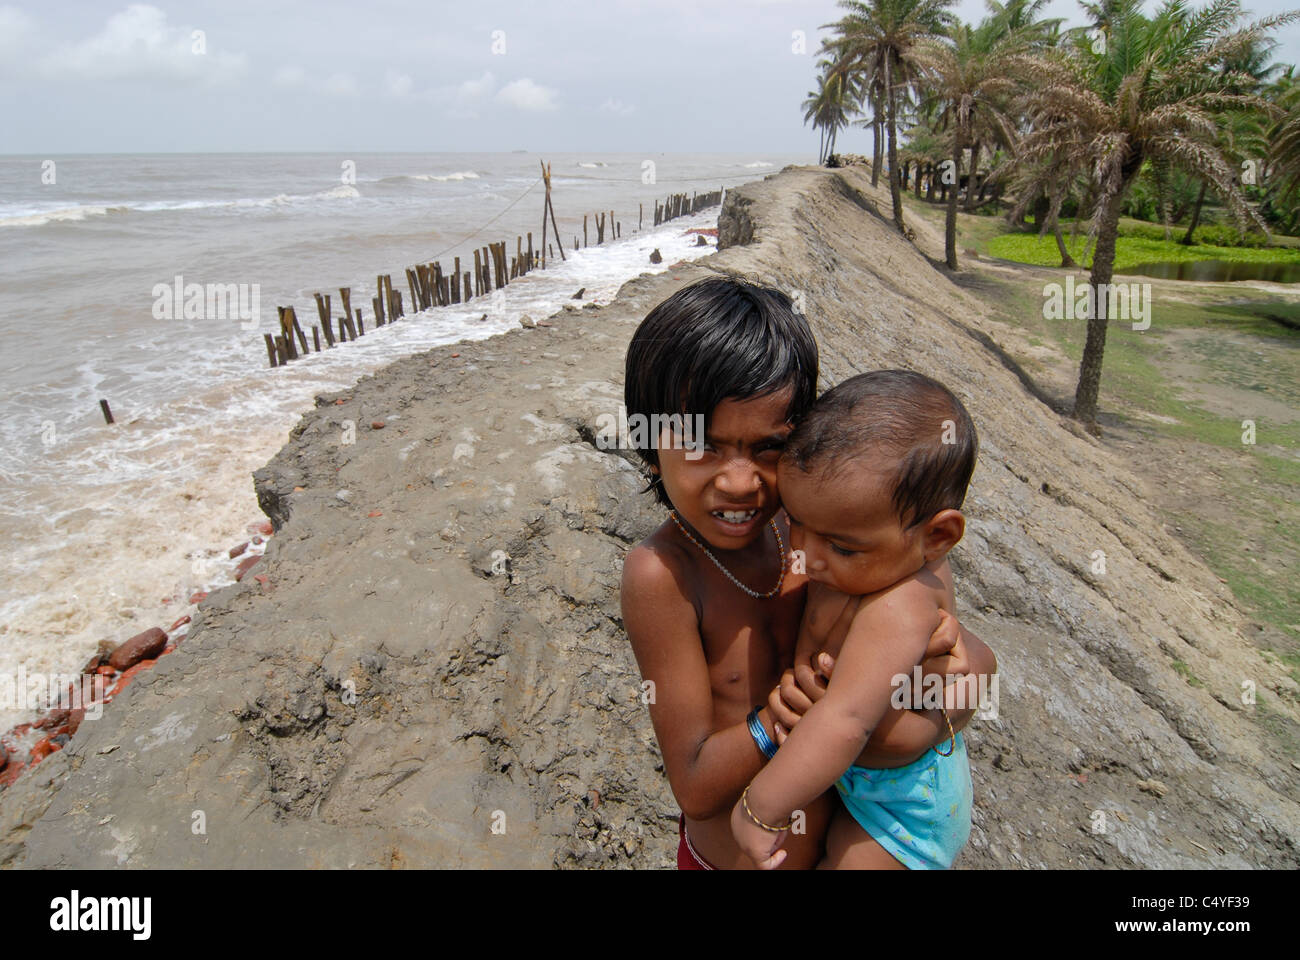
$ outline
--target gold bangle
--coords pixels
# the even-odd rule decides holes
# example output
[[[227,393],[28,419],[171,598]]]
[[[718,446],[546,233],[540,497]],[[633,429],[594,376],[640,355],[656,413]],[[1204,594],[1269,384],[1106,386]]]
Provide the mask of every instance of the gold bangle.
[[[945,707],[941,705],[940,709],[947,725],[950,735],[950,742],[948,752],[946,753],[939,751],[937,747],[932,745],[932,749],[942,757],[946,757],[951,756],[955,749],[955,734]]]
[[[742,793],[741,801],[743,809],[747,816],[757,825],[768,832],[779,833],[785,831],[792,825],[793,819],[792,815],[784,826],[773,826],[765,823],[756,816],[749,807],[747,801],[747,794],[749,787],[748,785]]]

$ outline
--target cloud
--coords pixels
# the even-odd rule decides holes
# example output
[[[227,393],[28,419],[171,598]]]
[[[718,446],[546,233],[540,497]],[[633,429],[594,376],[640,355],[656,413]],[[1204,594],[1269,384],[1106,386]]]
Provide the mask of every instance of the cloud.
[[[408,75],[399,73],[391,69],[386,72],[385,83],[387,91],[393,97],[404,97],[411,94],[413,86],[412,78]]]
[[[306,84],[306,75],[304,70],[298,66],[287,65],[279,68],[272,78],[272,84],[283,87],[300,87]]]
[[[478,101],[492,94],[496,87],[496,79],[490,71],[477,80],[471,80],[463,81],[456,89],[455,93],[457,101],[463,105],[468,102]]]
[[[607,98],[598,109],[603,112],[608,112],[624,116],[628,115],[635,112],[635,106],[627,104],[618,99],[612,98]]]
[[[529,78],[521,78],[505,85],[496,95],[497,102],[506,104],[525,111],[535,112],[555,110],[558,106],[555,102],[556,91],[549,88],[541,87]]]
[[[33,42],[36,32],[36,24],[28,15],[15,7],[3,6],[0,10],[0,70],[6,65],[12,65],[25,58],[26,51],[37,47]]]
[[[325,80],[323,90],[329,94],[339,96],[356,96],[358,92],[356,81],[349,73],[333,73]]]
[[[109,17],[99,32],[86,39],[54,50],[42,63],[44,71],[56,75],[73,75],[95,80],[130,79],[220,82],[242,73],[247,65],[245,55],[212,50],[210,40],[203,31],[186,26],[169,26],[164,11],[148,4],[134,4]]]

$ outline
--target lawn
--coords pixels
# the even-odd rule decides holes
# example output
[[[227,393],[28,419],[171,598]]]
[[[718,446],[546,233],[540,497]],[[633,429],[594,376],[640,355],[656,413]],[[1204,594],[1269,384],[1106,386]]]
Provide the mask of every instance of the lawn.
[[[1131,236],[1119,236],[1116,243],[1115,270],[1125,270],[1139,265],[1160,262],[1188,262],[1210,260],[1250,263],[1300,263],[1300,250],[1293,247],[1229,247],[1198,244],[1186,247],[1178,242]],[[1060,266],[1060,256],[1054,238],[1050,235],[1040,237],[1035,233],[1010,232],[994,236],[984,246],[990,256],[1040,266]],[[1084,268],[1091,267],[1091,250],[1085,255],[1086,235],[1082,232],[1072,239],[1067,232],[1064,238],[1071,256]]]

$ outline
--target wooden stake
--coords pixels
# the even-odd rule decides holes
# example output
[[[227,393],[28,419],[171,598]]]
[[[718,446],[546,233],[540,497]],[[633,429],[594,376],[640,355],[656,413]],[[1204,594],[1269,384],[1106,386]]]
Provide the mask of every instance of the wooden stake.
[[[263,333],[268,352],[270,367],[274,368],[278,365],[274,337],[269,333]]]
[[[540,238],[544,248],[545,246],[547,220],[549,208],[549,199],[550,185],[549,174],[545,162],[538,159],[541,166],[546,195],[543,206],[543,218]],[[545,268],[545,251],[543,248],[542,259],[542,267]]]
[[[316,353],[321,352],[321,347],[320,330],[318,325],[312,325],[313,337],[313,341]]]

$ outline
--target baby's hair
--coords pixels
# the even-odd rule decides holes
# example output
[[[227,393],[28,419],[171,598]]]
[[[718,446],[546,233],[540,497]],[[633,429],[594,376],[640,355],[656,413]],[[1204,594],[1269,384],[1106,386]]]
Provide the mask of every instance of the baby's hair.
[[[911,529],[944,509],[960,509],[977,459],[978,441],[972,420],[962,402],[944,385],[919,373],[903,370],[885,370],[856,375],[825,392],[789,436],[782,457],[808,474],[817,468],[828,478],[853,461],[891,470],[892,505],[905,529]]]
[[[806,319],[794,309],[790,298],[779,290],[734,277],[714,275],[686,285],[653,308],[638,327],[627,349],[625,373],[625,404],[628,415],[703,414],[706,431],[713,408],[726,399],[744,400],[773,394],[786,387],[794,387],[786,419],[796,421],[815,401],[818,370],[818,348]],[[659,466],[657,449],[638,449],[639,457],[650,466]],[[671,505],[661,483],[652,484],[658,502]]]

